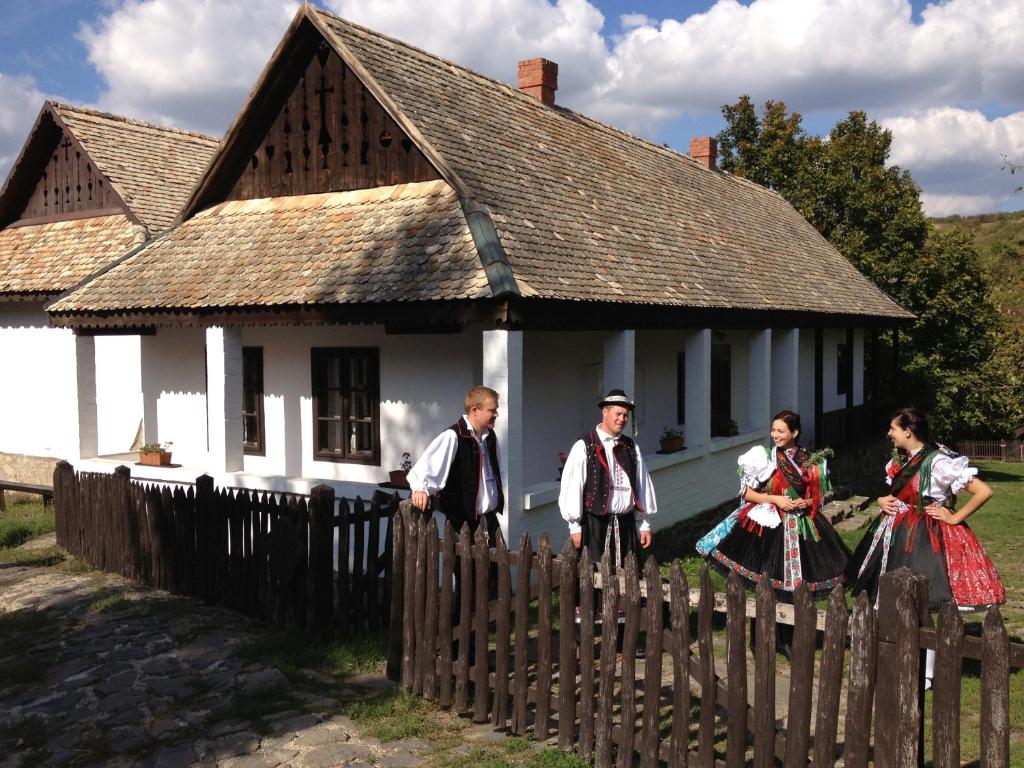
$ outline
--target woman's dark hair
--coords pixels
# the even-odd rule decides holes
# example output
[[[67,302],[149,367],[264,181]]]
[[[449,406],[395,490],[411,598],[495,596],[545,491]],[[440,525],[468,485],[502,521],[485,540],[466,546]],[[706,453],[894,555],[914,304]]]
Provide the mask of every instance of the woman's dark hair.
[[[890,421],[895,421],[900,428],[907,429],[919,440],[924,443],[930,443],[931,440],[929,423],[926,414],[913,407],[904,407],[893,412],[890,417]]]
[[[801,420],[799,414],[789,410],[783,410],[773,416],[772,421],[773,422],[777,420],[783,421],[792,432],[797,432],[801,431]]]

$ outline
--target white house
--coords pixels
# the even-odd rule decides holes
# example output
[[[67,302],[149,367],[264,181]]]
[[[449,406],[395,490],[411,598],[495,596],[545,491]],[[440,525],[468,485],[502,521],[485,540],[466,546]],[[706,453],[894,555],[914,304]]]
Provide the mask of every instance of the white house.
[[[49,327],[44,304],[169,226],[213,152],[217,140],[77,107],[46,101],[0,193],[0,359],[4,373],[0,378],[0,478],[49,483],[55,459],[73,459],[129,450],[136,438],[143,413],[138,335],[94,335]]]
[[[612,385],[637,394],[639,440],[653,472],[661,509],[658,528],[719,503],[735,493],[735,457],[766,436],[771,414],[782,406],[801,410],[810,436],[828,420],[849,424],[864,406],[865,332],[904,323],[911,317],[859,273],[780,197],[768,190],[715,169],[713,141],[694,141],[689,156],[646,142],[553,103],[558,67],[541,59],[522,63],[518,90],[304,4],[170,232],[49,306],[51,325],[97,335],[140,329],[145,440],[173,443],[180,469],[152,470],[149,476],[186,479],[210,471],[220,484],[302,491],[326,481],[346,495],[368,495],[409,452],[415,457],[436,433],[457,420],[466,388],[480,382],[502,393],[497,431],[508,504],[506,535],[564,530],[556,510],[558,455],[598,419],[597,400]],[[686,431],[687,450],[658,456],[658,435],[666,425]]]

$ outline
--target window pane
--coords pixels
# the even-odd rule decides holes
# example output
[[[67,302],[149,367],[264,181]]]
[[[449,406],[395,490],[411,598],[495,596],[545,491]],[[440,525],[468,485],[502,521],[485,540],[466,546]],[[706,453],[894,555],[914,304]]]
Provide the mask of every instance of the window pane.
[[[325,366],[326,368],[326,380],[325,385],[329,388],[340,388],[342,384],[342,369],[340,357],[332,356],[326,360]]]
[[[256,445],[259,441],[259,436],[258,419],[254,416],[246,416],[243,418],[244,442],[251,445]]]

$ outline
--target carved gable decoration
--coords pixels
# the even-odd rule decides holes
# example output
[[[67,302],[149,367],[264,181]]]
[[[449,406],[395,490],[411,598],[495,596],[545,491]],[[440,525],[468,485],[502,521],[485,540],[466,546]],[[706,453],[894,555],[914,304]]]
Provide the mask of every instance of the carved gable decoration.
[[[412,141],[391,118],[375,98],[329,46],[321,42],[226,199],[237,200],[355,190],[439,179],[439,174]]]
[[[104,175],[98,171],[92,161],[66,129],[60,129],[59,137],[36,182],[35,187],[17,218],[21,219],[52,218],[85,211],[123,207],[121,200]]]

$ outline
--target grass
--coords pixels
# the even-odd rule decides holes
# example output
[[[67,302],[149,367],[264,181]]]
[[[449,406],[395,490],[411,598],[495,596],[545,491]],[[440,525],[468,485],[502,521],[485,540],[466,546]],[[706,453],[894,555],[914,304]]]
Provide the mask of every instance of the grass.
[[[0,549],[16,547],[28,540],[55,531],[55,519],[52,507],[46,509],[40,501],[27,497],[13,496],[7,499],[6,509],[0,512]]]
[[[89,606],[90,611],[96,613],[121,613],[134,608],[137,601],[131,592],[123,591],[104,595],[92,601]]]
[[[354,675],[383,673],[388,651],[388,635],[382,632],[363,635],[354,638],[319,644],[310,643],[306,637],[289,631],[276,630],[266,632],[240,645],[235,652],[242,659],[275,667],[291,681],[301,682],[305,680],[301,670],[311,670],[331,677],[340,682]]]

